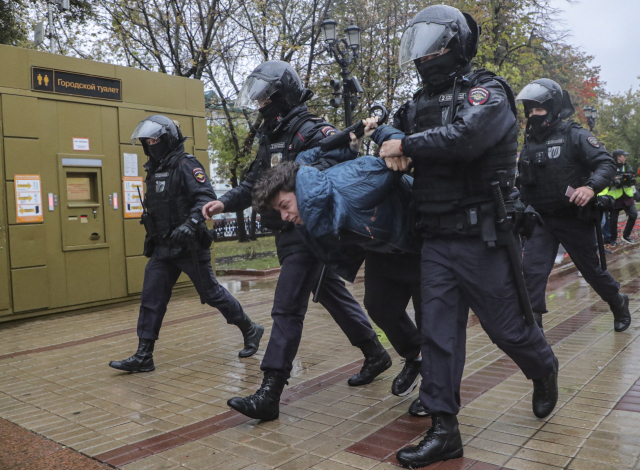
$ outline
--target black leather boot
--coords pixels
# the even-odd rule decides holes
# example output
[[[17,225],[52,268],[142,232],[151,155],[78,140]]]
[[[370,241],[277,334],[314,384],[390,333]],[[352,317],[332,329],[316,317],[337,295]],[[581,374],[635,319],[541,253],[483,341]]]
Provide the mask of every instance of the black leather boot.
[[[626,330],[630,325],[631,321],[631,317],[629,309],[629,299],[627,295],[619,293],[617,299],[613,302],[609,303],[610,308],[613,313],[614,319],[614,330],[617,332],[621,332]]]
[[[532,399],[532,406],[535,416],[539,418],[545,418],[552,412],[556,405],[558,400],[558,388],[557,381],[559,365],[556,357],[554,357],[554,369],[546,378],[533,380],[534,388]]]
[[[260,341],[264,333],[264,327],[253,322],[245,315],[245,319],[237,325],[240,329],[243,335],[244,341],[244,348],[238,354],[239,357],[244,358],[254,355],[258,350]]]
[[[423,406],[418,396],[411,404],[408,411],[410,415],[418,417],[424,417],[429,415],[425,408]]]
[[[375,338],[357,346],[362,350],[365,360],[360,372],[354,375],[348,379],[348,386],[359,386],[371,383],[376,377],[392,366],[392,362],[391,358],[376,336]]]
[[[237,397],[229,399],[227,403],[230,407],[248,417],[265,421],[276,420],[279,416],[279,401],[284,387],[288,382],[280,372],[270,370],[265,372],[262,384],[256,393],[245,398]]]
[[[419,381],[419,377],[421,365],[421,358],[410,360],[406,360],[403,368],[393,381],[391,390],[393,395],[400,396],[405,396],[412,392],[416,387]]]
[[[533,312],[533,317],[535,321],[535,322],[539,327],[540,329],[544,331],[543,326],[542,317],[542,313],[538,312]]]
[[[461,437],[458,426],[456,415],[442,413],[432,415],[432,427],[428,430],[424,439],[416,446],[407,447],[400,450],[396,453],[396,457],[399,463],[410,468],[424,467],[436,462],[459,458],[463,456],[463,447]]]
[[[155,368],[153,360],[154,340],[149,340],[140,338],[137,352],[132,356],[121,361],[111,361],[108,366],[119,370],[131,372],[149,372],[154,370]]]

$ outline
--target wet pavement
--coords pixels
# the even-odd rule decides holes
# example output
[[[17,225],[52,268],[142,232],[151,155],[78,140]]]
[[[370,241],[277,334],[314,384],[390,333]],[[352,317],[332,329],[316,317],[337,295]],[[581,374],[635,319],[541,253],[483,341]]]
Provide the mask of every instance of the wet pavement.
[[[405,413],[417,392],[402,398],[390,395],[391,381],[404,365],[394,353],[394,366],[368,386],[353,388],[345,380],[361,366],[361,353],[350,345],[324,308],[310,302],[302,342],[278,421],[261,423],[228,410],[226,399],[253,393],[262,381],[259,368],[263,348],[253,358],[239,359],[236,352],[243,347],[240,332],[209,306],[201,305],[194,290],[175,293],[155,350],[156,371],[143,374],[125,374],[107,367],[108,361],[129,356],[136,348],[137,303],[0,325],[0,469],[119,468],[130,470],[155,469],[298,469],[337,470],[397,468],[393,455],[397,449],[420,438],[429,425],[429,418],[412,418]],[[554,275],[549,285],[545,331],[560,362],[560,402],[552,415],[541,421],[531,413],[531,385],[508,358],[491,343],[474,316],[469,317],[467,355],[461,398],[464,405],[459,417],[465,445],[465,458],[431,466],[443,470],[489,470],[502,467],[518,470],[570,469],[581,470],[640,469],[640,319],[635,311],[640,307],[640,250],[619,251],[609,258],[609,268],[631,299],[633,325],[624,333],[614,333],[609,309],[574,270]],[[234,276],[220,278],[255,320],[267,327],[263,345],[267,343],[271,325],[270,312],[277,276],[251,278]],[[364,296],[362,276],[348,286],[358,301]]]

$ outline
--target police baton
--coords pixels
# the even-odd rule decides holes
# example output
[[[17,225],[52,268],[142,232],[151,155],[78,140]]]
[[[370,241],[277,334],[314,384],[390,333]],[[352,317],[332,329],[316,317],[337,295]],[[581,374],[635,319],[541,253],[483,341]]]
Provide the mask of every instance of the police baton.
[[[534,324],[534,319],[529,297],[523,274],[521,257],[518,251],[513,231],[508,223],[509,222],[504,200],[499,181],[495,181],[491,183],[491,191],[498,219],[497,224],[506,237],[506,246],[517,289],[519,300],[525,316],[525,322],[529,325]]]
[[[200,271],[200,267],[197,255],[197,242],[193,236],[189,242],[189,250],[191,254],[192,263],[196,270],[197,271],[198,281],[200,285],[200,289],[198,291],[200,298],[201,304],[205,304],[204,295],[204,285],[202,275]]]
[[[349,145],[351,140],[350,135],[352,131],[358,139],[363,136],[365,131],[364,121],[360,120],[352,125],[321,140],[320,145],[322,151],[327,151]],[[374,105],[369,110],[370,115],[374,113],[374,111],[380,111],[381,115],[378,120],[378,124],[381,125],[387,121],[388,117],[388,112],[384,106],[380,105]]]
[[[320,294],[322,292],[326,279],[328,272],[327,266],[323,265],[316,287],[312,300],[314,303],[318,303]]]
[[[595,216],[594,223],[596,232],[596,236],[600,261],[601,270],[606,271],[607,267],[606,255],[603,236],[602,231],[601,223],[602,217],[602,211],[596,202],[594,205],[594,210]]]

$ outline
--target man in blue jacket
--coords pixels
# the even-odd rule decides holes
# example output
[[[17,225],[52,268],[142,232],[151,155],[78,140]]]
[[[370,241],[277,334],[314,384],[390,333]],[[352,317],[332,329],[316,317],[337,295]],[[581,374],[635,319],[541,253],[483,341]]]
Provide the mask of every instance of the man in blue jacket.
[[[407,396],[417,386],[421,363],[419,329],[409,317],[405,309],[411,298],[415,309],[417,325],[421,320],[420,275],[418,249],[413,243],[406,209],[411,197],[411,178],[388,170],[382,160],[370,156],[351,161],[341,155],[347,148],[324,153],[319,147],[299,153],[295,163],[283,163],[266,172],[253,188],[254,206],[260,211],[278,209],[283,220],[293,223],[309,248],[326,266],[351,282],[365,259],[365,306],[372,319],[384,332],[398,354],[405,359],[405,366],[392,383],[392,393],[398,396]],[[379,144],[390,138],[399,138],[404,134],[389,126],[380,126],[371,137]],[[322,157],[345,162],[323,171],[310,165]],[[422,416],[427,414],[416,399],[409,409],[411,414]],[[376,126],[374,118],[366,121],[368,130]]]

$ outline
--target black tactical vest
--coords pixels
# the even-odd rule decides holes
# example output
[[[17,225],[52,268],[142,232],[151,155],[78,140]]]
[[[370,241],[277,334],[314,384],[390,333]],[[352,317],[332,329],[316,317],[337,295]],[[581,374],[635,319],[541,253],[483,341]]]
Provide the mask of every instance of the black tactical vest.
[[[532,206],[538,211],[553,211],[576,206],[569,202],[569,198],[565,195],[569,186],[575,189],[582,186],[589,178],[591,173],[588,167],[578,161],[570,140],[570,133],[573,128],[581,128],[577,124],[564,121],[540,143],[528,138],[521,151],[519,163],[519,186],[521,197],[524,203]]]
[[[147,210],[155,228],[153,239],[157,244],[167,240],[173,230],[186,221],[190,213],[193,204],[183,186],[178,169],[179,162],[185,157],[186,153],[180,153],[171,159],[167,165],[163,165],[155,171],[148,171],[145,182],[147,187],[146,202]]]
[[[318,117],[307,111],[303,111],[288,122],[283,127],[279,126],[272,132],[263,131],[258,134],[259,147],[255,164],[261,165],[261,172],[266,170],[283,162],[294,162],[302,148],[293,144],[294,137],[304,124],[312,120],[318,120]],[[260,214],[262,225],[271,230],[281,230],[294,228],[290,222],[283,221],[279,212],[274,210],[270,210]]]
[[[490,183],[499,179],[506,200],[515,180],[516,170],[518,129],[516,124],[503,139],[479,158],[463,165],[437,163],[418,158],[414,162],[414,170],[415,174],[413,192],[418,214],[433,215],[449,214],[464,211],[465,207],[491,200]],[[487,71],[479,70],[474,72],[457,86],[457,99],[453,107],[453,87],[441,94],[429,96],[424,91],[420,91],[415,98],[413,126],[409,126],[411,133],[417,133],[448,124],[454,120],[450,115],[467,97],[467,92],[486,76],[493,77],[503,85],[515,112],[515,103],[511,89],[504,80]]]

